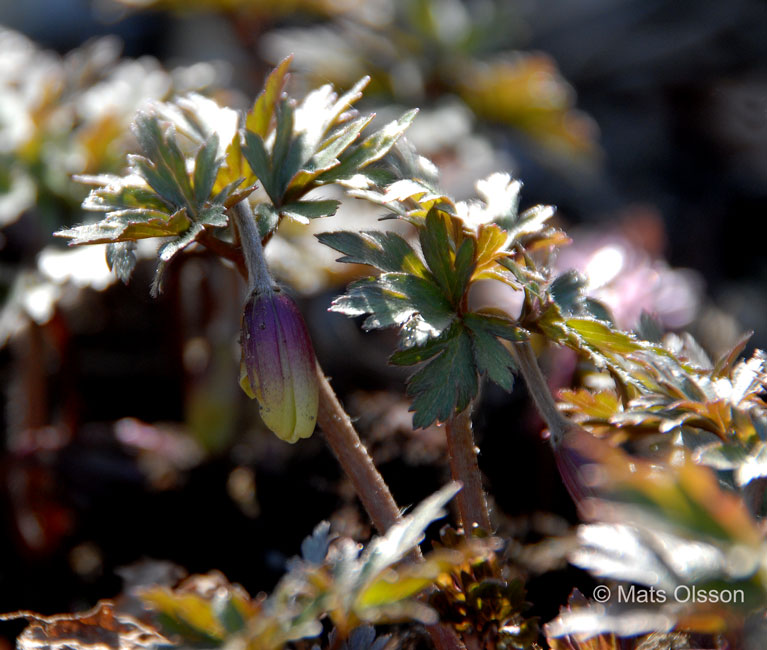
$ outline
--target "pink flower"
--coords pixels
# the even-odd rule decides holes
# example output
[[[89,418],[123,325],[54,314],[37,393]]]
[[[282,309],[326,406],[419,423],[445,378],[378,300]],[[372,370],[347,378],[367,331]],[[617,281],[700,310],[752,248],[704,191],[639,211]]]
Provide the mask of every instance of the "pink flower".
[[[687,269],[674,269],[661,259],[654,258],[618,231],[613,230],[600,234],[592,233],[574,237],[574,244],[560,251],[556,266],[559,271],[575,269],[584,274],[587,281],[586,293],[608,305],[620,329],[633,330],[639,323],[640,315],[644,311],[655,315],[666,329],[677,329],[683,327],[693,320],[698,310],[703,282],[695,272]]]

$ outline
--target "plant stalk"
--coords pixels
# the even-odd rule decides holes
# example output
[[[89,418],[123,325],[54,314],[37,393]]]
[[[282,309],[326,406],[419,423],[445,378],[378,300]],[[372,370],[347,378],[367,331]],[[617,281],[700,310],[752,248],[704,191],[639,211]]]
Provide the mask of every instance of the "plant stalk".
[[[571,430],[573,425],[558,409],[547,382],[540,368],[534,351],[529,341],[515,342],[513,348],[522,375],[525,380],[530,394],[540,414],[544,420],[549,430],[550,442],[555,449],[559,448],[567,432]]]
[[[230,210],[239,233],[247,275],[249,293],[259,293],[273,290],[273,284],[265,260],[261,238],[247,200],[243,200],[233,206]]]
[[[463,487],[456,497],[462,526],[467,533],[476,525],[487,531],[491,531],[492,527],[486,497],[482,486],[481,475],[477,460],[477,451],[474,442],[471,419],[471,404],[466,409],[450,418],[446,424],[446,432],[449,460],[453,479],[462,483]]]
[[[318,423],[343,470],[350,479],[359,498],[379,533],[383,534],[393,525],[401,520],[400,511],[387,485],[373,462],[320,366],[317,362],[316,368],[319,384],[319,398]],[[245,264],[237,266],[248,282],[250,292],[272,290],[271,278],[264,258],[262,242],[249,207],[244,200],[230,210],[239,233]],[[426,628],[437,650],[467,650],[456,633],[446,625],[436,624]],[[415,560],[423,559],[420,550],[416,545],[412,555]]]
[[[379,533],[384,534],[389,527],[401,521],[400,511],[386,483],[378,471],[343,407],[318,363],[317,372],[320,385],[318,419],[318,423],[342,468],[351,481],[356,493]],[[438,624],[425,627],[437,650],[466,650],[464,645],[453,630],[447,625]],[[417,561],[423,560],[420,550],[416,545],[411,554],[412,558]]]
[[[386,530],[401,519],[399,510],[383,478],[374,465],[366,449],[353,426],[350,418],[343,408],[325,375],[317,363],[317,373],[320,389],[318,423],[341,466],[351,481],[357,494],[379,533],[384,534]]]

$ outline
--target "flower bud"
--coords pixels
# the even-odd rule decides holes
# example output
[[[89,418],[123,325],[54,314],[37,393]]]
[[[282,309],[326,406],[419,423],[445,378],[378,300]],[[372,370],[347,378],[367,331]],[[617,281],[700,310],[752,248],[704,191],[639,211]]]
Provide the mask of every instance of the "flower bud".
[[[291,443],[311,436],[316,424],[319,396],[319,387],[316,371],[316,361],[310,337],[303,319],[294,302],[278,290],[267,289],[252,293],[244,308],[241,335],[241,385],[246,394],[259,401],[261,420],[280,438]]]

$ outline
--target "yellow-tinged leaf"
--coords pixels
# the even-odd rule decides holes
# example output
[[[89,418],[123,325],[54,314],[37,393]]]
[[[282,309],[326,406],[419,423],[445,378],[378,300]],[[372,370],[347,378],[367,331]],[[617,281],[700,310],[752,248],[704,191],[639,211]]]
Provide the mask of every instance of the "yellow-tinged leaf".
[[[560,400],[565,403],[567,410],[585,416],[585,421],[592,419],[608,420],[617,412],[623,409],[619,397],[613,391],[604,391],[594,392],[584,389],[577,390],[561,390],[559,394]]]
[[[436,582],[439,577],[462,563],[464,559],[463,552],[446,549],[431,553],[423,563],[409,565],[396,569],[388,569],[381,574],[360,593],[356,602],[356,607],[361,608],[374,607],[394,603],[413,596]]]
[[[573,330],[587,342],[601,350],[622,354],[629,354],[642,349],[641,345],[629,334],[615,330],[605,323],[596,320],[583,318],[569,318],[564,323]]]
[[[700,611],[692,611],[684,614],[678,619],[676,629],[705,634],[720,634],[724,632],[728,629],[734,629],[728,625],[728,619],[734,618],[734,611],[725,612],[723,608],[721,607],[717,609]]]
[[[292,56],[288,56],[280,62],[278,66],[272,71],[265,82],[264,89],[257,98],[253,107],[246,117],[246,129],[255,133],[265,139],[270,130],[274,115],[275,109],[280,100],[287,78],[288,70],[292,62]]]
[[[223,639],[226,635],[226,631],[213,613],[211,601],[195,593],[175,593],[166,587],[153,587],[141,592],[141,599],[157,612],[188,625],[194,629],[216,638]]]
[[[754,547],[762,544],[762,535],[742,500],[735,494],[722,490],[715,475],[710,469],[697,465],[686,456],[680,463],[664,466],[632,458],[618,449],[614,449],[600,461],[607,478],[605,487],[629,491],[644,497],[654,509],[663,514],[670,522],[695,531]]]
[[[77,245],[107,243],[155,237],[165,237],[178,235],[187,230],[191,223],[184,208],[169,216],[158,211],[146,211],[133,222],[128,210],[121,213],[114,213],[97,223],[78,226],[56,232],[55,236],[70,239],[69,245]],[[147,217],[149,213],[157,216]]]
[[[238,625],[243,625],[247,621],[252,621],[262,612],[264,598],[253,599],[238,585],[232,584],[219,572],[213,571],[207,574],[190,576],[173,590],[166,587],[154,586],[139,591],[139,597],[148,608],[187,629],[194,635],[203,636],[212,639],[225,639],[232,631],[228,613],[238,620]]]
[[[555,62],[545,54],[523,54],[484,63],[470,61],[459,76],[458,92],[477,114],[489,119],[511,124],[550,149],[569,156],[591,157],[598,153],[596,126],[588,116],[574,109],[574,92],[560,74]]]
[[[724,439],[732,427],[733,407],[726,400],[721,399],[705,402],[698,402],[686,400],[670,403],[669,408],[680,409],[689,412],[689,419],[685,422],[689,425],[695,426],[713,433]],[[695,417],[696,413],[699,417]]]
[[[361,594],[356,603],[357,607],[362,609],[394,603],[413,596],[434,583],[436,577],[424,576],[401,577],[396,571],[389,571],[371,585]]]
[[[532,253],[547,248],[555,248],[567,246],[572,243],[572,239],[561,230],[552,228],[536,236],[529,241],[525,240],[525,247],[528,253]]]
[[[759,530],[743,502],[737,495],[723,491],[719,486],[718,480],[712,471],[706,468],[696,465],[691,460],[687,460],[679,469],[679,481],[681,489],[694,498],[697,503],[704,507],[716,522],[734,539],[748,545],[757,545],[761,543],[763,538]]]
[[[507,233],[498,226],[494,224],[484,224],[479,227],[477,239],[476,264],[474,278],[493,265],[497,258],[505,253],[504,249],[507,242]]]
[[[212,192],[214,196],[228,185],[239,179],[244,179],[242,185],[249,187],[255,184],[257,180],[250,167],[242,154],[242,149],[239,136],[236,136],[227,147],[224,162],[219,169],[215,184]]]

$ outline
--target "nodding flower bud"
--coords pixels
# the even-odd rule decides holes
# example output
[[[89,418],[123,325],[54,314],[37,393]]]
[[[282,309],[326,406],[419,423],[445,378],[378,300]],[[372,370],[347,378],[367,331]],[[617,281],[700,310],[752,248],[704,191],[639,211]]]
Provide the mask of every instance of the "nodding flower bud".
[[[278,289],[253,290],[245,306],[241,331],[241,386],[250,397],[258,399],[262,421],[280,438],[291,443],[311,436],[316,425],[319,397],[319,388],[314,350],[304,321],[295,303]]]

